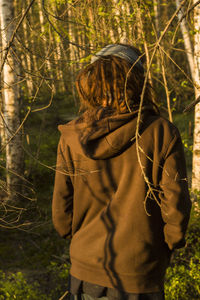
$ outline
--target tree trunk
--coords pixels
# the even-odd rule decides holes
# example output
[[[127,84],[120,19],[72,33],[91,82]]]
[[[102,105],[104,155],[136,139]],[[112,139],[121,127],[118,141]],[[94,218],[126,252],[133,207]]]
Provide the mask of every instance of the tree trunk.
[[[49,44],[51,44],[51,36],[47,37],[45,35],[45,21],[43,13],[42,2],[42,0],[39,0],[38,3],[38,7],[40,24],[41,32],[43,35],[43,41],[44,39],[43,47],[44,55],[46,59],[46,63],[45,63],[47,71],[48,76],[51,77],[52,77],[52,79],[50,83],[54,92],[56,91],[56,87],[55,83],[53,79],[54,78],[53,69],[51,62],[51,58],[55,59],[55,53],[50,53],[51,50]],[[56,74],[59,74],[59,66],[56,71]],[[50,7],[50,2],[49,5]],[[54,44],[55,46],[55,41]]]
[[[1,115],[0,116],[0,146],[1,146],[4,140],[4,132],[3,127],[4,129],[3,120],[3,119]],[[0,93],[0,110],[2,113],[3,105],[3,95],[4,94]],[[2,62],[3,57],[2,53],[3,54],[1,50],[0,53],[0,62]],[[2,49],[2,40],[0,36],[0,49]],[[0,79],[0,90],[2,90],[2,83]],[[1,25],[1,17],[0,20],[0,28],[2,28]]]
[[[30,74],[31,74],[32,70],[32,66],[31,59],[30,55],[26,49],[25,55],[24,53],[22,59],[22,64],[24,65],[25,69],[27,72],[26,76],[27,92],[30,98],[31,96],[32,98],[34,91],[33,80]],[[30,43],[30,36],[28,31],[27,20],[24,20],[22,25],[23,29],[23,38],[25,47],[28,49],[30,48],[31,50]],[[25,10],[26,4],[27,3],[23,3],[23,6]]]
[[[194,132],[193,153],[193,158],[192,179],[192,189],[193,191],[197,190],[200,191],[200,103],[198,103],[195,108],[195,121]],[[194,8],[194,29],[196,33],[195,32],[194,39],[194,74],[195,90],[195,94],[196,100],[200,95],[200,33],[199,35],[200,29],[200,5],[199,5]],[[194,3],[196,3],[196,0],[194,0]]]
[[[73,20],[73,12],[72,7],[69,7],[68,12],[68,19],[69,21],[68,26],[69,44],[69,48],[70,66],[71,83],[71,87],[72,95],[76,106],[77,104],[76,95],[74,82],[75,82],[76,61],[76,53],[75,46],[72,44],[75,42],[74,31],[75,30],[72,22]]]
[[[118,38],[120,43],[127,43],[127,38],[125,28],[125,21],[123,17],[125,13],[125,5],[122,1],[122,3],[117,3],[120,1],[116,0],[113,0],[113,2],[115,9],[115,14],[118,18],[118,33],[119,37]]]
[[[150,63],[150,59],[148,47],[145,37],[145,34],[143,22],[142,18],[141,11],[140,7],[137,4],[137,12],[138,30],[139,34],[138,34],[141,38],[142,42],[144,46],[145,53],[147,66],[148,67]],[[153,82],[152,78],[151,71],[149,71],[148,78],[149,84],[150,82],[151,87],[153,87]],[[153,103],[154,102],[156,102],[156,98],[154,92],[152,92]]]
[[[14,58],[14,48],[13,43],[9,51],[4,64],[2,77],[3,95],[4,103],[3,108],[3,112],[6,125],[4,127],[5,132],[6,152],[7,187],[8,198],[14,200],[16,195],[20,193],[21,187],[21,180],[19,176],[23,175],[22,174],[22,156],[21,139],[21,135],[16,132],[20,125],[19,110],[18,88],[17,81],[17,66],[16,62]],[[14,25],[13,21],[14,17],[14,7],[13,0],[0,0],[0,12],[1,22],[2,42],[2,46],[4,50],[4,57],[5,55],[9,42],[14,31]]]
[[[153,0],[154,17],[155,21],[155,28],[157,33],[157,37],[159,37],[160,33],[159,26],[159,19],[160,15],[159,10],[159,4],[160,6],[159,0]]]
[[[194,69],[194,59],[193,54],[191,41],[188,28],[187,29],[185,18],[183,18],[180,24],[180,26],[184,42],[184,45],[188,61],[192,78],[194,80],[195,80],[194,75],[195,74]],[[178,16],[179,21],[183,15],[181,10],[180,10],[177,16]],[[176,0],[176,7],[178,8],[180,5],[180,0]]]

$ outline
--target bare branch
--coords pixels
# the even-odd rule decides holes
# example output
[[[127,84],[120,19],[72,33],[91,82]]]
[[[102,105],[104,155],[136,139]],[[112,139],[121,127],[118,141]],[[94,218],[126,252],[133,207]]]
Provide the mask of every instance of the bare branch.
[[[26,9],[24,13],[21,17],[13,33],[9,42],[8,43],[6,50],[0,70],[0,74],[2,73],[4,66],[5,63],[10,49],[12,46],[12,44],[16,35],[16,34],[18,31],[25,17],[28,13],[31,7],[35,1],[36,0],[32,0]]]

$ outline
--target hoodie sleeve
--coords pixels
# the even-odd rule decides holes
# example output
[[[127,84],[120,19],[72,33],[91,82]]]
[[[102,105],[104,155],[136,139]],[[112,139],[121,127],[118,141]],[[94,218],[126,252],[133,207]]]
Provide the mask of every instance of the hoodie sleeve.
[[[67,151],[66,147],[63,146],[62,136],[58,145],[56,170],[53,196],[52,207],[52,217],[54,226],[57,231],[61,237],[67,238],[71,238],[73,209],[73,186],[69,175],[69,171],[67,167],[67,163],[65,158]]]
[[[172,250],[183,247],[185,244],[185,235],[189,219],[191,207],[191,203],[189,195],[187,179],[185,158],[184,154],[184,150],[179,132],[176,130],[173,138],[166,152],[165,157],[162,173],[162,178],[160,186],[162,190],[160,194],[161,204],[161,211],[163,220],[165,224],[164,227],[164,233],[165,241],[168,245],[169,249]]]

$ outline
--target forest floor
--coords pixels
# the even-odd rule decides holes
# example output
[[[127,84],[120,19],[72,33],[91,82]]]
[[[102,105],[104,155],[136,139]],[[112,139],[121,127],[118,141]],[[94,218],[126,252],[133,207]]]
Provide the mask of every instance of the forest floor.
[[[52,294],[57,287],[56,286],[58,279],[55,279],[56,273],[60,271],[58,267],[68,260],[68,242],[65,240],[60,238],[53,227],[51,220],[41,221],[35,224],[33,223],[25,229],[23,227],[8,229],[1,228],[0,241],[0,270],[2,271],[7,275],[21,272],[30,284],[37,282],[39,284],[41,292],[46,295]],[[60,294],[64,293],[67,288],[67,280],[66,282],[59,283]]]

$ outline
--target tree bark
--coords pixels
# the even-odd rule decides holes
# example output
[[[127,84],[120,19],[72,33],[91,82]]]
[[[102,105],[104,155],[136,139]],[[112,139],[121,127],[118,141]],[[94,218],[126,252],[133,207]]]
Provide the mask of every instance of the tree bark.
[[[145,37],[145,33],[144,28],[142,17],[140,8],[137,4],[137,14],[138,28],[139,34],[141,38],[142,42],[144,46],[145,53],[147,66],[149,66],[150,62],[150,59],[148,47]],[[149,84],[150,82],[151,87],[153,87],[153,82],[152,78],[151,71],[149,71],[148,78]],[[153,102],[156,102],[156,98],[154,92],[152,92],[152,97]],[[153,88],[152,90],[154,91]]]
[[[14,200],[17,194],[19,194],[21,190],[21,180],[20,176],[22,175],[22,161],[23,154],[21,144],[21,135],[17,131],[20,125],[20,119],[19,114],[20,114],[18,94],[17,73],[17,65],[14,56],[14,45],[12,44],[9,50],[7,57],[5,57],[5,62],[3,70],[2,78],[3,96],[4,101],[3,108],[3,112],[5,121],[4,132],[5,130],[6,154],[7,188],[9,200],[10,199]],[[13,0],[0,0],[0,12],[1,22],[2,42],[2,46],[5,54],[11,38],[14,31],[14,25],[13,21],[14,17],[14,4]]]
[[[1,115],[0,116],[0,146],[1,146],[4,140],[4,132],[3,127],[4,129],[3,120],[3,119]],[[4,94],[0,93],[0,112],[2,112],[3,108],[3,95]],[[1,50],[0,52],[0,62],[2,62],[3,58],[3,54]],[[2,40],[0,36],[0,49],[2,49]],[[0,91],[2,88],[2,82],[0,79]],[[0,20],[0,28],[2,28],[1,25],[1,17]]]
[[[71,84],[71,88],[72,94],[75,104],[76,105],[77,105],[76,94],[74,82],[75,82],[76,61],[76,52],[75,47],[72,43],[76,42],[75,41],[74,32],[74,27],[72,22],[73,20],[73,11],[72,6],[69,6],[68,13],[68,18],[69,22],[68,25],[69,43],[69,48],[70,66]]]
[[[32,97],[34,92],[33,80],[30,74],[32,71],[32,66],[31,59],[30,55],[26,49],[26,53],[23,55],[22,60],[22,64],[26,65],[25,66],[25,70],[28,72],[26,76],[27,90],[27,94],[28,92],[29,97]],[[22,23],[23,30],[23,34],[24,44],[27,49],[30,48],[30,36],[28,32],[27,21],[28,20],[24,20],[23,25]],[[23,3],[23,7],[25,8],[26,4],[27,3]]]
[[[195,108],[194,129],[193,155],[192,179],[192,189],[193,191],[197,190],[200,191],[200,103],[198,103]],[[194,9],[194,29],[196,33],[195,32],[194,39],[194,72],[195,92],[195,98],[197,99],[200,95],[200,33],[199,35],[200,29],[200,5],[197,5]],[[194,5],[196,2],[196,0],[194,0]]]
[[[127,43],[127,37],[125,27],[126,24],[125,23],[126,20],[124,20],[125,9],[125,5],[122,1],[122,3],[117,3],[120,1],[116,0],[113,0],[113,4],[115,8],[115,14],[118,18],[118,38],[120,43]]]
[[[39,17],[41,32],[43,35],[43,41],[44,39],[43,46],[43,50],[45,55],[46,61],[45,65],[46,65],[47,72],[48,76],[52,77],[52,79],[50,83],[54,92],[56,92],[56,85],[53,79],[55,74],[53,74],[53,67],[51,62],[51,58],[55,59],[55,50],[53,51],[51,46],[51,37],[49,32],[49,37],[46,37],[45,32],[45,19],[43,14],[42,1],[43,0],[39,0],[38,3],[38,7]],[[58,78],[60,81],[60,70],[58,65],[56,69],[56,74],[58,74],[59,78]],[[55,40],[54,41],[54,47],[56,44],[56,48],[57,46]],[[49,7],[51,7],[51,3],[49,3]],[[59,87],[59,83],[58,81],[58,85]],[[52,54],[52,50],[53,52]]]
[[[191,74],[193,80],[195,80],[194,75],[195,73],[194,68],[195,68],[194,64],[194,60],[192,46],[190,37],[188,28],[187,27],[186,22],[184,17],[182,20],[181,20],[182,16],[182,11],[179,11],[179,12],[177,16],[180,21],[181,19],[180,26],[183,38],[184,44],[185,49],[189,65]],[[176,0],[176,7],[178,8],[180,5],[180,0]]]

